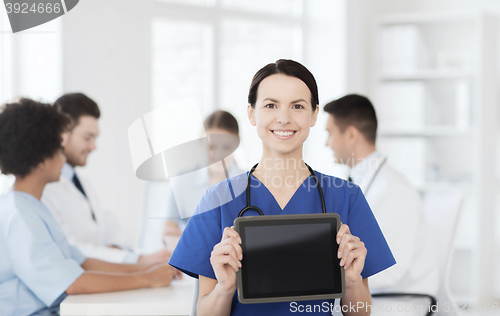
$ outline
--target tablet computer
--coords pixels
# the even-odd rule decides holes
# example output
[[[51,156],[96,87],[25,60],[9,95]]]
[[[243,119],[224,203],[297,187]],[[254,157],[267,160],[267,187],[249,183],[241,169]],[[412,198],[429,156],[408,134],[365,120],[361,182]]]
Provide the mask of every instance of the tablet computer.
[[[243,252],[242,266],[237,273],[237,280],[238,298],[241,303],[259,303],[330,299],[342,297],[345,293],[344,270],[340,265],[340,259],[337,258],[338,246],[336,242],[336,235],[340,227],[340,215],[332,213],[313,214],[239,217],[234,222],[235,230],[239,233],[242,240],[241,245]]]

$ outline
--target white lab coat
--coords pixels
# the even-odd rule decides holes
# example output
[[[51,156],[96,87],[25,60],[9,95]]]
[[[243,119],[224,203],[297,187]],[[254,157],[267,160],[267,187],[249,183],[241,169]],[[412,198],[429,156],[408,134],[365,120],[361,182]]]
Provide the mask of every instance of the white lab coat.
[[[375,151],[353,167],[350,173],[352,180],[361,187],[396,260],[397,264],[371,277],[369,281],[369,286],[372,293],[394,292],[421,293],[436,295],[438,288],[438,269],[433,242],[427,228],[427,224],[423,213],[420,195],[410,184],[404,176],[391,167],[387,160],[383,165],[375,177],[373,178],[384,159],[383,155]],[[369,184],[373,180],[370,188],[366,191]]]
[[[78,174],[79,179],[85,191],[87,198],[76,188],[72,181],[74,169],[66,163],[62,170],[60,181],[47,184],[42,195],[42,201],[49,209],[56,220],[60,225],[70,244],[76,246],[85,256],[116,263],[136,263],[140,255],[132,252],[133,239],[125,232],[116,216],[110,211],[101,206],[94,188],[86,178]],[[115,245],[125,249],[109,248],[109,246]],[[91,213],[91,206],[96,218],[94,222]]]

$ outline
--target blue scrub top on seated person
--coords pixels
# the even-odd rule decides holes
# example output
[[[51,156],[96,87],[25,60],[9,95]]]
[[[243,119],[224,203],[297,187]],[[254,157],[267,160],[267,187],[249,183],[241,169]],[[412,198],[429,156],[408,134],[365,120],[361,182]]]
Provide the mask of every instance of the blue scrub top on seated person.
[[[239,213],[246,205],[246,196],[245,191],[248,176],[248,172],[218,183],[212,186],[206,191],[180,239],[169,262],[173,266],[191,276],[196,278],[200,275],[216,280],[215,274],[210,263],[210,257],[214,246],[220,242],[224,228],[232,226]],[[327,212],[339,214],[342,222],[349,226],[351,234],[360,238],[365,244],[367,251],[364,268],[361,275],[366,278],[394,265],[396,262],[372,212],[363,194],[357,185],[335,177],[326,175],[316,172],[318,179],[323,190]],[[250,204],[259,207],[265,215],[321,213],[322,209],[321,200],[312,174],[301,184],[283,210],[281,208],[271,193],[257,178],[252,175],[251,182],[251,199]],[[236,292],[232,304],[232,315],[295,315],[300,312],[294,312],[289,303],[242,304],[238,301]],[[296,303],[302,305],[321,305],[324,301],[302,301]],[[317,313],[311,312],[305,313],[309,315],[329,315],[331,312],[317,311]],[[259,215],[255,210],[249,210],[243,216]],[[237,197],[232,199],[233,192],[238,192]],[[325,302],[333,303],[333,300]]]
[[[39,315],[59,315],[59,304],[66,296],[65,291],[84,271],[80,265],[87,259],[74,247],[69,245],[61,229],[49,211],[40,201],[30,194],[18,191],[11,191],[7,195],[0,197],[0,315],[4,316]]]

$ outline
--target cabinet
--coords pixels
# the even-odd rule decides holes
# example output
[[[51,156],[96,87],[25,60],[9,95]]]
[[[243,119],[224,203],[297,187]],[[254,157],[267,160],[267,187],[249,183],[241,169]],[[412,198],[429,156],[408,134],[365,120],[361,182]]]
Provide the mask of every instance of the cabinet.
[[[422,13],[414,14],[382,16],[373,24],[370,47],[373,53],[369,71],[369,90],[379,117],[379,132],[377,145],[381,151],[387,154],[392,164],[409,178],[412,183],[422,191],[439,188],[461,188],[465,195],[465,201],[458,229],[451,271],[450,283],[452,291],[457,301],[474,302],[492,299],[495,288],[494,282],[495,258],[499,248],[491,249],[494,244],[495,194],[495,151],[498,120],[497,40],[497,20],[495,16],[486,14],[455,15]]]

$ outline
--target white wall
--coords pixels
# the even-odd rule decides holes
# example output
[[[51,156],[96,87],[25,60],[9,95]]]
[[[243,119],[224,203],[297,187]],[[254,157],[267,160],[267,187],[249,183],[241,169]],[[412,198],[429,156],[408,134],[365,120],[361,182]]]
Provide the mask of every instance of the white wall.
[[[26,97],[45,102],[51,102],[62,93],[62,32],[61,19],[56,19],[28,30],[18,33],[12,33],[5,8],[0,6],[0,102],[9,102],[21,97]]]
[[[326,1],[313,0],[315,1],[305,1],[305,15],[310,21],[305,31],[307,38],[305,45],[305,64],[315,77],[318,87],[320,106],[320,111],[316,125],[312,129],[304,147],[304,160],[317,171],[342,177],[347,175],[347,169],[339,165],[334,164],[333,153],[326,145],[328,135],[325,129],[328,114],[323,111],[324,105],[329,102],[344,95],[346,91],[346,79],[347,72],[346,61],[346,45],[347,41],[345,33],[346,29],[346,0]]]
[[[150,38],[149,1],[139,1],[125,0],[88,0],[79,2],[76,7],[63,16],[64,92],[83,92],[92,98],[99,104],[102,114],[99,125],[101,134],[97,142],[97,150],[89,156],[87,167],[81,169],[93,182],[99,191],[104,205],[116,212],[122,222],[131,233],[137,234],[140,213],[142,182],[135,177],[129,151],[127,131],[130,124],[136,119],[150,110],[150,54]]]
[[[5,7],[0,4],[0,104],[14,101],[21,97],[28,97],[39,101],[51,103],[63,92],[62,34],[62,23],[60,18],[19,33],[12,33]],[[0,195],[11,189],[15,179],[12,175],[0,175]]]

